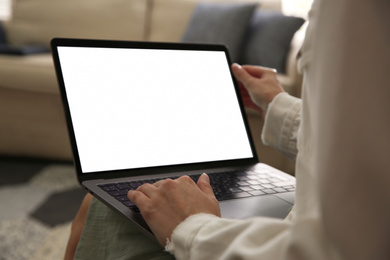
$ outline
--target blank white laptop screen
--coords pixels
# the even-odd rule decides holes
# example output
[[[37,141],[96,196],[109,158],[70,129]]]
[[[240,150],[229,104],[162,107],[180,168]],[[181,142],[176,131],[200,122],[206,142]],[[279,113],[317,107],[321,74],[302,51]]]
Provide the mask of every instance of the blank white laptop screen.
[[[249,141],[240,110],[225,53],[221,51],[155,50],[115,48],[71,47],[59,47],[58,51],[81,165],[82,173],[124,169],[249,158],[253,157]]]

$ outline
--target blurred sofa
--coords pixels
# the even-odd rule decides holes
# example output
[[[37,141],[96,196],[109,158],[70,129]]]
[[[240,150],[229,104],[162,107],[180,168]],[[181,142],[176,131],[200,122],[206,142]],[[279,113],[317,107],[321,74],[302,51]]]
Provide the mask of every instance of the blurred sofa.
[[[30,0],[14,0],[12,18],[1,23],[0,40],[0,154],[66,160],[72,158],[58,87],[51,56],[49,42],[54,37],[88,38],[145,41],[180,42],[178,41],[226,43],[230,48],[232,43],[222,41],[235,41],[234,49],[235,61],[245,64],[253,64],[278,68],[278,76],[285,90],[295,96],[300,96],[301,76],[297,73],[296,56],[303,39],[303,32],[300,28],[304,21],[300,18],[283,16],[280,12],[280,3],[276,1],[258,1],[258,7],[246,18],[237,14],[241,28],[234,28],[238,22],[234,19],[226,23],[239,4],[243,5],[247,1],[239,0],[209,0],[206,4],[195,0]],[[261,117],[257,111],[247,108],[246,110],[255,141],[260,160],[287,172],[294,173],[294,163],[273,149],[262,145],[260,138],[262,123]],[[209,23],[215,26],[203,32],[198,23]]]

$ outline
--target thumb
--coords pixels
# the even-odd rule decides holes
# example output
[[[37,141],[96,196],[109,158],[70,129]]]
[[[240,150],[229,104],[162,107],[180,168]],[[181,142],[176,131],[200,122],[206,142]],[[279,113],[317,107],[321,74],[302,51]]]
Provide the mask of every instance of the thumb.
[[[250,91],[254,87],[256,86],[255,81],[259,78],[254,76],[253,77],[252,73],[248,72],[247,69],[248,66],[245,66],[245,68],[240,65],[236,63],[233,63],[231,67],[234,75],[238,82],[242,84],[246,90]],[[255,72],[259,73],[259,70]]]
[[[216,198],[215,197],[213,190],[210,184],[210,180],[208,175],[205,173],[203,173],[199,178],[197,182],[197,185],[201,191],[202,190],[207,196]]]
[[[232,71],[237,80],[241,82],[245,85],[249,82],[248,81],[251,77],[251,76],[246,70],[242,68],[242,66],[236,63],[235,63],[231,65]]]

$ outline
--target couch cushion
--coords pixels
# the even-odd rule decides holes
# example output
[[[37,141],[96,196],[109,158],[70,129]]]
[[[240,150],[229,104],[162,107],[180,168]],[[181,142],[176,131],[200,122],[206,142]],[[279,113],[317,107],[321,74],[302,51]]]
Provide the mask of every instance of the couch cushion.
[[[203,0],[152,0],[151,2],[150,23],[148,27],[146,39],[151,41],[174,42],[180,41],[190,21],[193,12],[199,2]],[[263,4],[264,0],[207,0],[207,2],[245,2],[262,2]]]
[[[265,66],[277,69],[281,73],[285,73],[286,58],[289,50],[291,41],[295,33],[304,24],[304,19],[290,16],[286,16],[279,12],[259,10],[255,14],[251,22],[250,29],[246,38],[245,41],[244,51],[239,61],[243,64],[249,64]]]
[[[40,44],[49,47],[50,40],[54,37],[94,38],[127,40],[144,40],[145,23],[147,7],[147,1],[143,0],[38,0],[15,0],[13,7],[13,15],[11,21],[6,24],[7,28],[7,36],[9,43],[17,45],[32,44]]]
[[[227,45],[229,49],[231,57],[233,61],[238,61],[241,46],[253,13],[258,5],[253,3],[209,3],[203,2],[198,4],[193,14],[192,18],[186,31],[183,36],[182,41],[185,42],[210,43],[218,43]]]
[[[193,10],[198,2],[198,0],[153,0],[153,4],[151,9],[150,18],[150,23],[148,31],[147,40],[153,41],[164,42],[177,42],[181,39],[183,32],[184,32],[191,17]]]
[[[50,93],[59,93],[59,90],[52,58],[50,54],[37,54],[35,55],[20,56],[8,55],[0,55],[0,88],[7,88],[17,90],[23,90]]]

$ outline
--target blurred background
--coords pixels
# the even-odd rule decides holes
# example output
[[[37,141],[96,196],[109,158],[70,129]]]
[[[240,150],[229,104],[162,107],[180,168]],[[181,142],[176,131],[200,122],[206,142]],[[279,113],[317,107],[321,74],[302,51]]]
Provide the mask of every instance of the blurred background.
[[[303,17],[307,17],[307,13],[310,8],[311,5],[313,0],[267,0],[270,1],[281,2],[282,6],[282,12],[288,15],[293,15]],[[10,18],[11,14],[11,8],[12,0],[0,0],[0,20],[6,20]]]
[[[312,0],[254,0],[261,5],[239,31],[243,33],[229,38],[231,26],[225,22],[230,17],[225,17],[224,10],[213,9],[213,13],[206,11],[193,14],[196,2],[208,2],[206,0],[98,0],[0,0],[0,260],[16,259],[62,259],[69,233],[71,222],[86,192],[80,188],[75,177],[67,132],[49,47],[49,40],[60,32],[61,36],[117,39],[126,40],[180,41],[184,31],[190,36],[198,25],[193,21],[203,22],[214,16],[217,10],[220,18],[219,23],[206,28],[208,32],[214,29],[212,37],[216,37],[224,29],[228,28],[228,38],[222,40],[231,41],[231,47],[238,38],[242,43],[237,44],[242,55],[240,62],[244,63],[245,58],[251,62],[245,63],[278,68],[278,78],[287,92],[295,96],[300,97],[301,77],[297,71],[296,57],[304,37],[305,22]],[[260,134],[263,123],[259,112],[246,105],[244,98],[244,103],[255,144],[260,160],[288,173],[294,174],[294,162],[272,148],[261,145]],[[241,2],[241,0],[210,0],[209,2]],[[194,35],[201,41],[208,40],[205,35]]]

